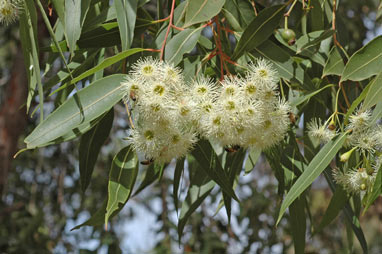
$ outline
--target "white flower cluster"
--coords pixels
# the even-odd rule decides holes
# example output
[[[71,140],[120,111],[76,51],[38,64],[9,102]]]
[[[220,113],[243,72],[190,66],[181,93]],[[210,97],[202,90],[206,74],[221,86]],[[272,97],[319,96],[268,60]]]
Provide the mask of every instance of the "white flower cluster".
[[[372,123],[371,118],[371,110],[363,111],[359,110],[349,118],[349,123],[346,128],[352,131],[348,139],[349,144],[355,147],[360,151],[372,153],[376,151],[382,152],[382,128],[378,125],[376,123]]]
[[[19,10],[20,8],[21,0],[0,0],[0,23],[5,23],[3,24],[7,25],[15,21],[18,17]]]
[[[341,184],[349,193],[359,193],[362,191],[368,191],[373,186],[377,173],[380,168],[382,161],[382,157],[377,155],[382,153],[382,128],[377,123],[373,123],[371,118],[372,114],[371,110],[359,110],[349,117],[349,123],[345,128],[352,133],[347,137],[347,144],[352,147],[349,151],[341,156],[341,161],[345,162],[349,159],[353,151],[357,150],[363,154],[367,161],[366,165],[371,164],[374,166],[367,169],[363,168],[354,169],[344,173],[338,171],[334,173],[334,177],[337,183]]]
[[[349,172],[344,173],[338,170],[334,170],[333,176],[336,182],[342,186],[343,186],[346,191],[350,193],[361,193],[362,191],[366,191],[372,187],[375,181],[376,177],[376,170],[372,173],[367,172],[365,168],[357,168],[359,169],[354,169],[347,171]]]
[[[160,62],[151,58],[147,58],[137,62],[133,67],[128,77],[122,84],[125,94],[125,101],[133,100],[135,120],[136,125],[132,132],[130,139],[136,151],[144,154],[147,160],[156,160],[159,162],[167,162],[174,158],[184,156],[193,146],[197,140],[196,134],[191,125],[191,105],[183,95],[186,91],[186,87],[180,70],[163,62]]]
[[[234,147],[239,146],[245,148],[256,146],[261,149],[267,148],[282,140],[289,125],[289,120],[288,116],[289,108],[288,104],[278,99],[277,86],[278,77],[276,72],[266,60],[259,60],[255,63],[251,63],[245,77],[228,77],[223,81],[218,83],[206,78],[195,79],[191,84],[186,84],[181,71],[166,63],[151,58],[147,58],[137,62],[133,67],[128,77],[122,84],[125,96],[125,102],[131,102],[133,108],[135,127],[129,138],[137,151],[144,154],[148,160],[155,160],[159,162],[167,162],[174,158],[178,158],[187,154],[192,148],[198,137],[213,140],[225,147]]]
[[[282,140],[287,130],[289,123],[288,113],[290,109],[287,103],[278,99],[278,95],[276,90],[277,86],[278,77],[276,72],[266,60],[261,59],[256,62],[249,65],[249,70],[244,77],[228,77],[219,84],[214,84],[209,81],[203,80],[196,82],[192,85],[193,96],[192,97],[196,104],[197,115],[200,116],[197,123],[200,134],[206,138],[218,141],[223,147],[232,146],[239,146],[245,148],[254,146],[264,150]],[[209,91],[203,94],[199,91]]]

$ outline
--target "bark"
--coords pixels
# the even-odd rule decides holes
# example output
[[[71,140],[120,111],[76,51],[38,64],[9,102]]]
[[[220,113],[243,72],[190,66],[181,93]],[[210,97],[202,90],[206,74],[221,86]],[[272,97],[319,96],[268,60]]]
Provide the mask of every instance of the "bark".
[[[10,79],[6,85],[4,99],[3,103],[0,106],[0,198],[6,193],[7,177],[12,165],[13,155],[18,151],[18,142],[19,136],[23,133],[27,121],[27,117],[24,104],[26,100],[27,92],[27,78],[21,48],[15,55],[11,71],[11,75]]]

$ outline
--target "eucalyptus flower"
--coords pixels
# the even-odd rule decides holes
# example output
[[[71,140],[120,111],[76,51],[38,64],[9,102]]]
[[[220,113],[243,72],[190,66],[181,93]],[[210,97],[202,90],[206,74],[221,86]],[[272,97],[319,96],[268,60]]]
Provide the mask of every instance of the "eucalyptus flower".
[[[0,23],[4,23],[6,25],[10,25],[8,24],[12,23],[18,19],[18,17],[21,7],[21,1],[19,0],[0,0]]]
[[[373,173],[369,174],[366,170],[365,168],[356,168],[358,169],[354,169],[347,171],[349,172],[344,173],[338,170],[333,171],[333,176],[336,182],[342,186],[347,192],[352,193],[360,193],[366,191],[372,187],[376,178],[376,175],[375,170]]]
[[[307,126],[308,130],[308,135],[312,138],[320,142],[321,143],[326,143],[333,139],[335,135],[335,131],[330,130],[325,122],[325,124],[322,124],[321,119],[314,118],[309,122]]]

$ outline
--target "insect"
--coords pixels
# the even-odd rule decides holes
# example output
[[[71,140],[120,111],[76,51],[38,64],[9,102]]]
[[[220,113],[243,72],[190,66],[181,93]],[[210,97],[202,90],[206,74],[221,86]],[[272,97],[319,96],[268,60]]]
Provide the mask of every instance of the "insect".
[[[142,165],[149,165],[155,161],[152,159],[147,159],[140,162]]]
[[[288,114],[290,121],[293,125],[296,123],[297,117],[291,112],[288,113]]]
[[[232,153],[237,152],[240,148],[240,146],[238,145],[234,145],[232,146],[228,146],[224,148],[225,150],[226,151],[230,153]]]
[[[136,95],[134,91],[130,91],[130,98],[135,102],[137,99]]]

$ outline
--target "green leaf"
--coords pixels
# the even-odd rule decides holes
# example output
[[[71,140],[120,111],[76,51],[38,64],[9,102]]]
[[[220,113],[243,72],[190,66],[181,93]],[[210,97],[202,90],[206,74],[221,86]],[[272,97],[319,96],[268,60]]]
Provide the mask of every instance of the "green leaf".
[[[178,211],[178,203],[179,201],[178,196],[179,186],[184,167],[185,160],[184,158],[182,159],[178,159],[175,167],[173,185],[173,191],[174,203],[176,211],[177,213]]]
[[[108,193],[108,200],[106,210],[105,218],[105,222],[106,226],[110,217],[115,210],[121,209],[128,200],[132,192],[134,186],[138,171],[138,160],[131,146],[127,146],[119,151],[113,160],[109,176]]]
[[[83,54],[79,54],[78,50],[72,59],[71,63],[68,64],[68,66],[71,70],[73,78],[79,75],[94,66],[95,59],[99,51],[97,50],[95,51],[89,51]],[[44,86],[46,90],[48,90],[60,83],[63,85],[67,82],[72,78],[70,74],[68,73],[66,69],[62,69],[64,70],[58,71],[58,73],[45,82]]]
[[[226,0],[225,2],[224,9],[229,11],[232,15],[235,20],[239,22],[241,28],[240,32],[241,30],[246,28],[255,17],[255,12],[252,5],[250,1],[249,1],[248,1]],[[226,17],[228,22],[230,23],[230,20]],[[234,30],[236,29],[233,26]]]
[[[322,229],[328,225],[338,216],[339,212],[343,209],[346,204],[348,200],[348,196],[346,192],[342,187],[338,186],[337,186],[331,199],[329,204],[319,225],[315,231],[314,230],[314,234],[320,233]]]
[[[114,6],[116,10],[117,18],[120,34],[122,47],[122,51],[129,49],[133,40],[134,34],[134,30],[136,18],[137,6],[137,0],[114,0]]]
[[[133,48],[135,49],[130,49],[119,53],[111,57],[109,57],[104,60],[98,65],[84,72],[80,75],[73,79],[70,83],[73,84],[87,77],[116,63],[132,55],[145,50],[146,49],[138,48]]]
[[[373,111],[372,116],[370,121],[373,123],[374,123],[379,119],[381,118],[382,114],[382,102],[378,102],[376,106]]]
[[[349,203],[347,203],[344,210],[345,216],[347,220],[351,225],[352,229],[356,236],[362,248],[364,254],[367,254],[368,252],[367,242],[366,241],[365,236],[362,229],[360,225],[359,219],[357,217],[354,213]]]
[[[81,184],[81,188],[84,193],[89,184],[92,173],[100,151],[102,146],[106,140],[109,136],[110,131],[112,127],[114,116],[114,111],[112,108],[99,122],[99,123],[81,137],[79,149],[79,167]]]
[[[183,54],[190,52],[196,45],[197,42],[201,34],[201,30],[204,28],[200,27],[196,29],[186,29],[182,31],[176,35],[166,44],[165,51],[165,60],[170,63],[174,63],[172,64],[177,65],[182,61]]]
[[[239,151],[227,153],[225,166],[224,167],[225,172],[227,172],[228,176],[231,186],[233,189],[236,187],[235,182],[236,178],[240,173],[242,169],[243,161],[245,157],[245,151],[242,150],[244,149],[240,149]],[[231,197],[229,196],[224,192],[223,193],[223,198],[228,218],[228,223],[230,223],[231,217]]]
[[[340,82],[347,80],[360,81],[368,78],[372,76],[381,72],[382,52],[380,49],[382,48],[382,36],[378,36],[371,41],[359,50],[354,53],[350,58],[344,69]]]
[[[301,53],[301,52],[319,44],[320,43],[324,40],[333,35],[334,31],[332,30],[324,30],[320,31],[317,31],[306,34],[301,36],[295,43],[297,48],[296,52],[297,54]]]
[[[65,34],[68,46],[72,55],[76,48],[76,44],[81,35],[82,26],[89,8],[91,0],[65,0]]]
[[[295,99],[290,101],[290,106],[293,107],[297,106],[308,100],[315,95],[319,93],[327,88],[335,86],[333,84],[329,84],[315,91],[310,93],[303,96],[298,97]]]
[[[256,17],[248,26],[244,31],[240,39],[237,44],[232,57],[234,61],[244,54],[244,52],[252,50],[268,39],[273,33],[275,29],[279,26],[279,23],[283,15],[283,10],[285,9],[285,5],[276,5],[267,8],[261,11]]]
[[[85,122],[89,122],[101,115],[115,105],[123,96],[120,84],[124,79],[126,75],[116,74],[96,81],[83,89],[69,99],[53,112],[40,124],[36,127],[30,135],[26,137],[24,141],[27,145],[27,149],[35,148],[58,138],[70,131],[76,128]]]
[[[334,47],[333,47],[330,53],[327,61],[324,67],[322,77],[324,77],[328,75],[334,75],[341,76],[345,66],[341,55],[336,46]]]
[[[382,70],[371,82],[370,87],[367,94],[363,104],[362,107],[363,110],[369,109],[370,108],[376,104],[381,101],[382,95]]]
[[[36,45],[37,39],[37,15],[35,7],[33,2],[29,1],[24,1],[24,9],[20,15],[20,36],[24,59],[28,81],[28,95],[26,103],[28,113],[37,85],[39,81],[41,86],[40,69],[38,51],[38,46]]]
[[[376,179],[372,188],[371,187],[371,192],[367,199],[365,207],[363,212],[364,214],[367,210],[376,199],[381,195],[382,195],[382,167],[380,167],[377,173],[376,178]]]
[[[324,23],[325,25],[324,18],[324,13],[321,6],[321,1],[319,0],[311,0],[310,4],[311,8],[309,11],[310,18],[309,20],[311,24],[311,30],[313,31],[320,30],[324,29]]]
[[[297,81],[303,86],[312,91],[314,87],[310,78],[306,72],[301,66],[301,65],[294,61],[290,54],[270,40],[268,40],[263,43],[254,49],[252,52],[255,56],[264,57],[272,61],[280,76],[285,79],[289,81]]]
[[[237,20],[235,16],[228,10],[224,8],[222,10],[224,14],[224,15],[229,23],[232,27],[234,31],[238,31],[239,32],[243,31],[243,29],[240,24],[239,20]]]
[[[105,213],[107,204],[107,200],[105,200],[100,208],[87,220],[83,223],[74,227],[69,231],[71,231],[79,229],[84,226],[96,226],[103,225],[103,224],[105,220]]]
[[[81,124],[75,128],[69,131],[58,138],[50,142],[44,144],[39,147],[46,146],[52,144],[57,144],[71,140],[77,137],[81,136],[92,128],[97,125],[100,120],[104,117],[105,113],[104,114],[90,121],[85,121]]]
[[[183,27],[188,27],[194,24],[195,24],[210,20],[212,18],[220,12],[222,7],[224,6],[225,0],[188,0],[187,3],[186,8],[185,19],[185,23]]]
[[[136,53],[144,51],[146,49],[137,48],[133,48],[135,49],[131,49],[118,53],[118,54],[108,58],[104,59],[101,63],[94,67],[82,73],[78,76],[71,80],[69,84],[74,84],[85,78],[90,76],[99,71],[103,70],[108,67],[132,55]],[[68,87],[67,85],[64,85],[54,91],[51,95],[64,89]]]
[[[304,208],[305,208],[305,197],[306,196],[302,195],[300,197],[295,200],[294,201],[290,206],[290,226],[291,226],[295,252],[297,254],[304,254],[305,247],[306,225],[306,216]]]
[[[197,144],[195,149],[192,152],[192,154],[195,158],[200,167],[205,171],[207,175],[219,185],[226,194],[238,201],[238,199],[235,194],[230,183],[230,180],[222,167],[218,158],[214,150],[209,141],[205,140],[200,140]]]
[[[249,174],[254,168],[261,154],[261,149],[251,148],[248,154],[248,157],[245,163],[245,175]]]
[[[146,170],[146,174],[145,174],[144,178],[137,189],[133,195],[134,196],[135,196],[148,186],[154,182],[156,180],[160,178],[163,173],[165,167],[164,164],[157,164],[152,163]]]
[[[178,231],[179,241],[180,241],[182,233],[188,219],[191,215],[200,205],[203,201],[209,194],[215,186],[215,181],[211,180],[203,169],[196,165],[195,162],[190,165],[190,184],[185,201],[182,204],[181,210],[178,223]]]
[[[65,24],[65,0],[54,0],[50,1],[53,3],[54,10],[55,10],[60,20],[63,25]]]
[[[291,203],[314,181],[329,164],[334,157],[342,146],[347,136],[347,133],[343,133],[343,134],[326,144],[320,151],[313,159],[305,170],[297,180],[285,197],[281,206],[276,225],[280,221],[282,216]]]

